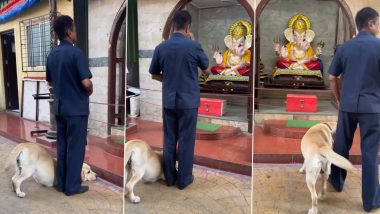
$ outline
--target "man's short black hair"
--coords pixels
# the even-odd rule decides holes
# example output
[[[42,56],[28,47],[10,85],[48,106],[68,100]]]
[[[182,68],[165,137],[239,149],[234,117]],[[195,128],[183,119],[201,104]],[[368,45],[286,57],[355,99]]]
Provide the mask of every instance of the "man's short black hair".
[[[54,30],[60,41],[63,41],[67,35],[68,30],[72,30],[74,26],[74,22],[72,18],[70,16],[64,15],[60,15],[62,16],[58,16],[54,21],[54,25],[53,26]]]
[[[187,26],[191,25],[191,16],[189,12],[185,10],[181,10],[181,11],[176,12],[173,18],[173,24],[174,30],[182,30],[186,28]]]
[[[373,21],[376,22],[377,18],[378,20],[379,15],[377,11],[370,7],[365,7],[358,12],[355,18],[355,20],[358,31],[360,31],[368,26],[369,21]]]

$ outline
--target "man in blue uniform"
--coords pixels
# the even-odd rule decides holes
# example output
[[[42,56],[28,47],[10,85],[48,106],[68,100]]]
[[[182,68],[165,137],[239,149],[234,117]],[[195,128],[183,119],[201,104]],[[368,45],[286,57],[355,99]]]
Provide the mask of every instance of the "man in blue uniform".
[[[378,176],[378,157],[380,134],[380,41],[376,36],[379,31],[379,14],[372,8],[366,7],[358,12],[355,19],[357,28],[359,32],[357,36],[339,47],[329,68],[331,87],[339,106],[339,111],[338,124],[334,146],[334,151],[348,159],[349,157],[349,151],[352,145],[354,133],[359,123],[361,139],[362,165],[362,192],[363,208],[367,212],[380,206],[380,192]],[[346,171],[337,167],[332,165],[331,169],[330,182],[337,191],[342,191],[346,175]],[[337,83],[337,78],[341,73],[343,78],[341,94]]]
[[[172,186],[177,182],[178,189],[183,189],[187,186],[192,183],[194,178],[192,174],[194,153],[195,140],[197,117],[197,112],[200,102],[200,91],[198,77],[198,67],[202,69],[204,73],[208,73],[208,69],[209,61],[199,43],[193,40],[193,36],[190,30],[191,20],[190,14],[186,11],[179,11],[174,15],[173,20],[174,31],[171,38],[157,46],[154,52],[149,71],[155,80],[162,81],[163,87],[163,115],[164,137],[164,148],[163,152],[164,158],[164,172],[167,185]],[[178,171],[176,170],[175,165],[178,156]],[[178,153],[177,150],[177,141],[178,143]]]
[[[57,127],[57,180],[56,189],[68,195],[72,195],[88,191],[88,186],[81,186],[81,170],[84,159],[87,134],[87,129],[89,110],[89,97],[92,93],[93,87],[90,79],[92,75],[88,67],[87,61],[84,55],[80,49],[73,46],[77,39],[76,32],[73,20],[68,16],[58,16],[54,22],[54,30],[60,41],[60,45],[51,51],[47,59],[46,72],[46,79],[52,87],[54,91],[54,109],[56,117]]]

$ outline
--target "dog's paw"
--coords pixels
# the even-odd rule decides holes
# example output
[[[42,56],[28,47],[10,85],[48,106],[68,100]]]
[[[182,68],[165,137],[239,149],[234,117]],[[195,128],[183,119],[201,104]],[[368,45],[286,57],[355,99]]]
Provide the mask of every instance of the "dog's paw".
[[[27,195],[23,192],[19,192],[15,194],[20,198],[23,198]]]
[[[141,197],[135,196],[130,198],[132,203],[136,204],[139,203],[140,203],[141,199],[139,198]]]
[[[12,181],[11,188],[13,192],[16,192],[16,189],[14,183]]]
[[[305,174],[305,169],[304,168],[300,168],[298,172],[301,174]]]
[[[326,198],[326,194],[321,192],[321,193],[318,194],[318,199],[320,200],[324,200]]]
[[[312,208],[308,210],[308,214],[317,214],[317,211],[312,209]]]

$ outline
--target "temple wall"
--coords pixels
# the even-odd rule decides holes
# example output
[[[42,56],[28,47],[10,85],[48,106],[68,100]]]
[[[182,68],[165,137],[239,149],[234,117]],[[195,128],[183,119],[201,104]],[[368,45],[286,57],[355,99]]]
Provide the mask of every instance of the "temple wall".
[[[147,91],[143,89],[140,98],[140,114],[142,119],[153,121],[162,121],[162,85],[160,82],[152,80],[149,72],[149,68],[154,48],[162,41],[162,34],[165,23],[170,13],[178,1],[174,0],[138,0],[138,23],[139,51],[140,57],[139,61],[140,83],[140,87],[144,89],[150,89]]]
[[[108,81],[108,55],[109,41],[112,25],[115,19],[117,13],[123,2],[123,0],[90,0],[88,7],[88,29],[89,59],[90,69],[93,75],[92,81],[94,86],[94,92],[90,98],[90,102],[103,103],[108,103],[108,92],[109,88]],[[100,136],[104,136],[107,135],[108,106],[99,104],[90,103],[90,108],[89,127],[90,133]],[[124,33],[124,44],[126,38]]]

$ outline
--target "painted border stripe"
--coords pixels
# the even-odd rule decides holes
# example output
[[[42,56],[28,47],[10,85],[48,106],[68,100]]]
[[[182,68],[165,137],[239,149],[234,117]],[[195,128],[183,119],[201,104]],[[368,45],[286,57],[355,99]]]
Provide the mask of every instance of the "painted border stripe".
[[[9,3],[4,7],[1,9],[0,10],[0,23],[2,23],[6,22],[15,16],[19,14],[25,10],[31,7],[37,3],[41,1],[39,0],[14,0]]]
[[[139,50],[139,58],[152,58],[153,56],[154,49],[153,51],[153,49],[150,49],[146,50]]]

